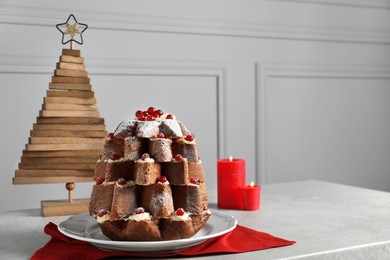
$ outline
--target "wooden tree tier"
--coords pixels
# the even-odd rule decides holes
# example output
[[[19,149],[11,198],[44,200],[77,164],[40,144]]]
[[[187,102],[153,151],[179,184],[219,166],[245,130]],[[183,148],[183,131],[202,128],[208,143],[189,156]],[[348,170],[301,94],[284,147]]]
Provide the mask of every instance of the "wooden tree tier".
[[[43,100],[42,108],[39,112],[36,122],[33,126],[28,141],[24,150],[13,180],[13,184],[34,184],[57,183],[67,183],[66,187],[69,192],[69,202],[73,202],[71,193],[74,188],[74,182],[93,182],[93,175],[96,162],[101,152],[107,134],[104,121],[100,116],[88,74],[79,50],[63,49],[47,91],[47,95]],[[55,214],[50,210],[50,215],[58,215],[57,209],[62,207],[64,203],[56,201],[54,210]],[[76,214],[68,207],[64,213]],[[86,201],[82,200],[82,208],[85,208]]]

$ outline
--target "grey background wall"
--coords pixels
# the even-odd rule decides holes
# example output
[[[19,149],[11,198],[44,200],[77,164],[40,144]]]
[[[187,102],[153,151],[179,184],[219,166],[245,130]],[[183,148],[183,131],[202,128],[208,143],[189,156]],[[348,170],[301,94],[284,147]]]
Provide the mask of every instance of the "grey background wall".
[[[41,200],[66,198],[67,194],[63,184],[29,185],[12,185],[12,177],[39,111],[62,46],[60,33],[55,29],[55,24],[64,22],[69,14],[73,13],[81,23],[87,23],[90,27],[84,34],[85,44],[79,47],[82,51],[101,114],[105,119],[107,131],[113,131],[119,122],[130,118],[135,110],[152,105],[174,113],[196,134],[205,170],[210,197],[216,198],[216,162],[218,158],[231,156],[245,158],[247,165],[247,181],[254,180],[260,184],[315,179],[390,191],[390,1],[381,0],[349,0],[327,1],[322,0],[236,1],[231,0],[193,1],[72,1],[44,1],[0,0],[0,110],[2,143],[0,151],[1,165],[0,211],[38,207]],[[89,197],[92,183],[76,184],[75,197]]]

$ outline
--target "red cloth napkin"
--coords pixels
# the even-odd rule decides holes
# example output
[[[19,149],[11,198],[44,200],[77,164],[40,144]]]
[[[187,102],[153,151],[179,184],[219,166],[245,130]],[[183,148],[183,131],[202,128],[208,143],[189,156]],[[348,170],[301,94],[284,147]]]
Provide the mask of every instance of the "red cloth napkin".
[[[113,252],[101,250],[86,242],[67,237],[60,232],[55,224],[51,222],[45,226],[44,232],[52,237],[50,241],[43,247],[35,252],[31,259],[33,260],[40,259],[97,259],[117,257],[162,257],[185,256],[195,256],[228,253],[239,253],[265,249],[270,248],[290,245],[295,243],[295,241],[291,241],[276,237],[266,233],[253,230],[239,225],[232,231],[222,236],[218,237],[212,238],[194,247],[177,252],[161,254],[130,253],[126,252]]]

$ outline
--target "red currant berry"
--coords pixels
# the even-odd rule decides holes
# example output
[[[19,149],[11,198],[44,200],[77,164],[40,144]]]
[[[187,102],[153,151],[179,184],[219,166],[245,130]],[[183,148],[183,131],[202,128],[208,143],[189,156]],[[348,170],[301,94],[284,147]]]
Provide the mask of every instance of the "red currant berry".
[[[164,133],[158,133],[157,136],[157,138],[165,138],[165,137]]]
[[[125,185],[127,181],[123,178],[119,178],[117,181],[119,185]]]
[[[155,111],[155,114],[159,116],[159,117],[163,115],[163,111],[160,109],[159,109]]]
[[[143,207],[139,207],[135,210],[135,214],[141,214],[145,212],[144,208]]]
[[[147,110],[148,113],[150,114],[154,114],[156,110],[154,107],[149,107]]]
[[[163,183],[167,182],[167,178],[165,176],[162,176],[159,178],[159,182]]]
[[[156,118],[152,115],[148,115],[147,117],[147,121],[154,121],[155,119]]]
[[[101,185],[104,181],[104,178],[100,177],[97,177],[95,180],[97,185]]]
[[[120,155],[116,153],[112,153],[110,156],[111,161],[112,160],[116,160],[120,159]]]
[[[191,178],[190,181],[190,183],[194,184],[198,184],[198,180],[195,178]]]
[[[141,157],[142,160],[145,160],[151,157],[150,156],[148,153],[144,153]]]
[[[175,156],[175,160],[178,161],[182,161],[183,159],[182,155],[178,154]]]
[[[141,110],[137,110],[135,114],[136,118],[137,117],[141,114],[142,114],[142,111]]]
[[[113,138],[114,140],[114,133],[108,133],[108,138],[112,140]]]
[[[183,208],[178,208],[175,213],[176,213],[177,216],[182,216],[186,213],[185,212]]]
[[[190,134],[186,136],[185,139],[186,141],[191,142],[195,139],[194,135]]]
[[[145,121],[145,116],[142,114],[141,114],[137,116],[137,119],[140,121]]]
[[[173,119],[174,118],[172,114],[168,114],[166,117],[166,119]]]
[[[100,209],[97,214],[99,217],[102,217],[107,214],[107,211],[103,209]]]
[[[146,117],[150,114],[146,111],[143,111],[142,114],[143,115]]]

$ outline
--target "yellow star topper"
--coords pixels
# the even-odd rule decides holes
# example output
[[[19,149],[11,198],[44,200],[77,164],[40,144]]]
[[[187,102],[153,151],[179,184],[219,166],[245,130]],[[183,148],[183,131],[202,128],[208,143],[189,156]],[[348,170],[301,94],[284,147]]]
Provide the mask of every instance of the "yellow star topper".
[[[70,49],[73,49],[73,43],[75,42],[81,45],[83,44],[83,39],[82,34],[88,27],[88,25],[81,23],[79,23],[76,19],[72,13],[68,18],[65,23],[57,24],[56,27],[62,34],[62,44],[66,44],[66,43],[70,42]],[[70,36],[66,38],[71,38],[66,41],[65,40],[65,35],[69,35]],[[74,23],[70,23],[69,21],[72,17]],[[79,39],[80,41],[76,40]]]
[[[69,34],[72,39],[73,39],[76,34],[80,34],[80,31],[78,29],[78,23],[73,24],[75,25],[70,25],[68,22],[66,25],[67,28],[65,32],[63,33],[65,34]]]

